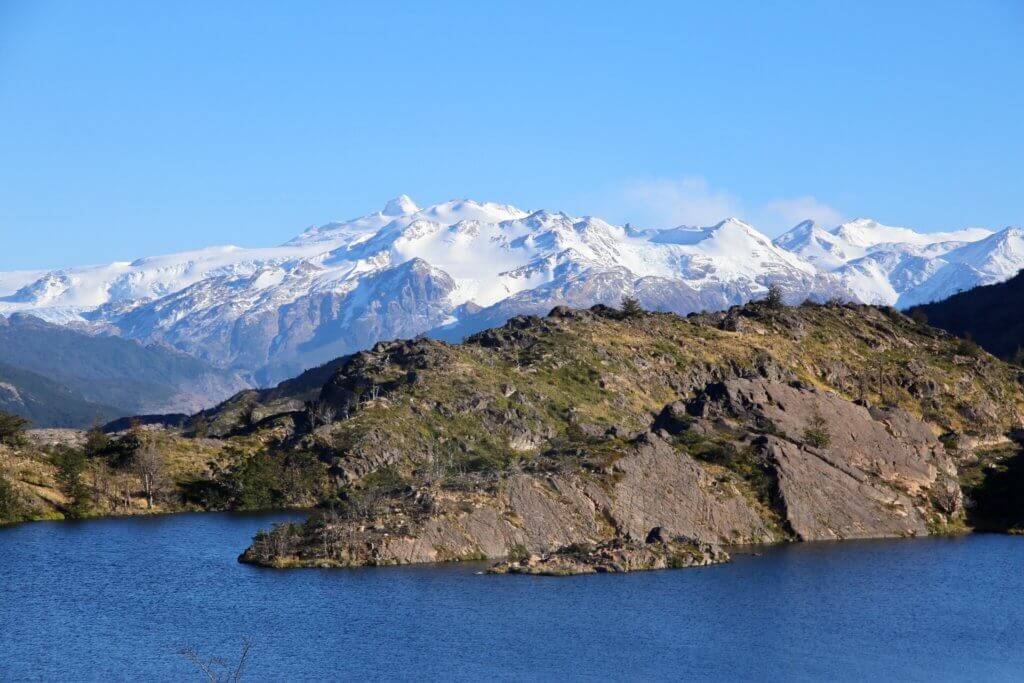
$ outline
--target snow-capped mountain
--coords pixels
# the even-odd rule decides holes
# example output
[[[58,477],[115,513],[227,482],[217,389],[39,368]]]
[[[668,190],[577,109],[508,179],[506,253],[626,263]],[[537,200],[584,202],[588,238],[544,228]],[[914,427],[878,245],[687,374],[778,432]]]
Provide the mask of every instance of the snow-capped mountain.
[[[982,228],[969,228],[955,232],[919,233],[907,228],[886,226],[869,219],[857,219],[827,231],[807,220],[774,240],[776,245],[799,255],[823,271],[834,275],[862,302],[906,307],[944,298],[964,289],[1008,279],[1024,266],[1020,228],[1007,228],[998,233]]]
[[[0,273],[0,314],[26,310],[51,321],[115,333],[141,342],[166,344],[216,364],[257,371],[265,383],[383,339],[429,333],[452,337],[487,326],[519,313],[541,313],[558,304],[618,303],[624,294],[632,294],[650,308],[680,312],[719,308],[760,296],[770,283],[778,283],[792,300],[840,298],[902,304],[905,298],[939,295],[950,288],[1013,275],[1009,271],[1024,264],[1019,230],[994,234],[977,229],[930,236],[861,219],[826,231],[806,221],[774,241],[738,219],[727,219],[714,226],[643,230],[550,211],[524,211],[509,205],[458,200],[421,208],[403,194],[378,211],[352,220],[313,227],[278,248],[217,247],[102,266],[70,268],[44,273]]]

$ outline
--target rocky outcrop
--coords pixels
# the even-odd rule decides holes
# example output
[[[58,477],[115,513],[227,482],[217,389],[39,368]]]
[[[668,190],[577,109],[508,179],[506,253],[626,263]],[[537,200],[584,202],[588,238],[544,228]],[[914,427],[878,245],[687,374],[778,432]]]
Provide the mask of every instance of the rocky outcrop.
[[[783,540],[760,516],[754,503],[743,496],[738,479],[724,481],[707,473],[691,458],[654,435],[646,433],[599,473],[582,469],[560,474],[521,473],[501,480],[489,491],[454,491],[435,486],[420,488],[410,502],[397,504],[368,524],[361,520],[342,520],[305,530],[302,536],[275,538],[271,534],[257,540],[242,557],[243,561],[277,566],[303,564],[339,566],[380,565],[501,558],[520,547],[531,553],[547,553],[575,544],[599,544],[618,539],[628,542],[643,542],[655,528],[672,537],[685,537],[700,543],[765,543]]]
[[[739,443],[755,452],[754,459],[769,471],[776,487],[775,498],[783,520],[798,539],[807,540],[926,535],[928,520],[948,521],[948,517],[962,513],[954,463],[927,425],[901,410],[869,408],[800,382],[787,384],[764,379],[737,379],[714,385],[688,403],[688,412],[699,420],[687,428],[712,434],[734,429],[742,430]],[[935,499],[943,500],[943,506],[936,507]]]
[[[900,411],[871,409],[807,385],[757,377],[711,384],[689,402],[669,404],[654,421],[657,431],[642,433],[631,442],[617,445],[607,461],[564,463],[557,473],[527,472],[511,475],[478,490],[452,491],[432,485],[418,490],[414,501],[428,506],[397,505],[368,524],[363,521],[337,521],[285,540],[259,539],[243,557],[244,561],[276,565],[318,564],[352,566],[501,558],[519,548],[546,558],[536,564],[507,563],[501,571],[525,573],[565,573],[606,570],[617,563],[624,567],[665,567],[672,552],[639,551],[631,545],[646,541],[654,530],[668,538],[684,538],[706,545],[927,535],[930,522],[960,514],[959,500],[941,510],[931,493],[944,490],[956,469],[943,447],[923,423]],[[585,561],[559,550],[580,545],[598,548]]]
[[[283,527],[257,538],[242,560],[276,566],[396,564],[554,554],[565,548],[644,543],[653,529],[700,544],[738,544],[923,535],[964,529],[965,506],[957,478],[964,451],[968,429],[979,439],[994,439],[1021,421],[1022,395],[1015,370],[988,356],[961,357],[958,343],[891,310],[833,305],[792,308],[755,305],[692,317],[619,311],[598,306],[584,312],[557,306],[546,316],[520,316],[457,345],[425,340],[383,343],[341,361],[316,402],[331,415],[320,424],[310,416],[292,418],[278,448],[312,451],[328,464],[340,491],[335,509],[300,526]],[[267,435],[269,416],[252,429]]]
[[[914,506],[912,500],[900,492],[872,483],[869,477],[855,468],[838,466],[834,461],[792,443],[769,436],[765,448],[778,483],[778,496],[787,525],[799,540],[825,540],[861,538],[915,536],[928,534],[924,517]]]
[[[757,543],[781,540],[770,528],[752,501],[743,494],[738,478],[717,478],[685,451],[677,450],[655,434],[645,433],[639,437],[631,453],[613,464],[614,484],[608,501],[607,510],[619,534],[629,540],[643,540],[652,528],[660,528],[672,536],[681,536],[707,543]]]
[[[718,546],[699,544],[684,538],[664,539],[657,533],[656,537],[644,543],[626,541],[619,539],[596,546],[572,546],[541,555],[533,555],[520,559],[512,559],[498,563],[487,571],[493,574],[522,574],[546,576],[563,576],[599,573],[612,573],[706,566],[728,562],[730,556]]]

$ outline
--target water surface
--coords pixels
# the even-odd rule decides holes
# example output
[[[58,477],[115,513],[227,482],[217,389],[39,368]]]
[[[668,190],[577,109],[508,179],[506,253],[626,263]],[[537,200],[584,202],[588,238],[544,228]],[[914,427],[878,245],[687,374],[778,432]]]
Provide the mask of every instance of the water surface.
[[[255,640],[248,679],[608,679],[652,679],[865,680],[936,680],[1021,679],[1024,668],[1024,538],[982,535],[956,539],[800,544],[737,557],[733,564],[709,568],[561,579],[478,575],[479,565],[343,570],[269,570],[237,564],[236,557],[256,530],[288,515],[197,514],[70,523],[35,523],[0,529],[0,680],[199,679],[178,652],[187,643],[209,654],[233,656],[245,635]]]

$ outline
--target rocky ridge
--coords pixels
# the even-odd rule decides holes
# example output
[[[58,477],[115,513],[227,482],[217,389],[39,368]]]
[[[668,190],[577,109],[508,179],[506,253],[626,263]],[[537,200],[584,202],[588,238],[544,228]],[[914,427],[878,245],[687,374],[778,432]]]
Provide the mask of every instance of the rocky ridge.
[[[669,537],[710,545],[878,537],[908,537],[964,529],[967,511],[958,479],[958,464],[975,457],[968,443],[997,440],[1022,422],[1020,371],[894,311],[854,305],[779,308],[756,303],[722,313],[687,317],[649,313],[628,319],[615,309],[555,309],[546,317],[521,317],[455,345],[425,339],[381,344],[346,359],[306,410],[268,416],[247,431],[292,448],[315,449],[342,486],[338,499],[304,525],[281,527],[259,536],[241,560],[276,566],[353,566],[502,558],[518,550],[543,556],[567,547],[643,543],[656,528]]]

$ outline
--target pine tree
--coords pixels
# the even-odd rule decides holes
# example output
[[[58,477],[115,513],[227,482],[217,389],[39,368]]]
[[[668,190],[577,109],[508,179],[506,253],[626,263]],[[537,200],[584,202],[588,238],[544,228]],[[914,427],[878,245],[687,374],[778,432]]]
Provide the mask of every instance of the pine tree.
[[[622,298],[621,308],[624,318],[633,318],[638,317],[645,312],[637,299],[631,296],[626,296]]]
[[[0,443],[12,447],[19,447],[25,444],[25,434],[29,421],[19,416],[0,411]]]

